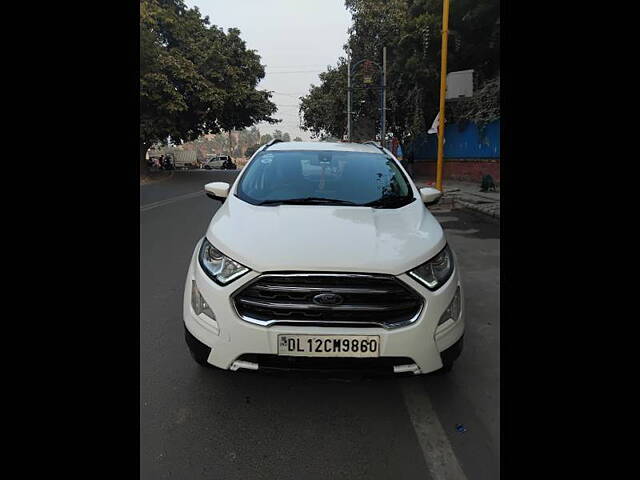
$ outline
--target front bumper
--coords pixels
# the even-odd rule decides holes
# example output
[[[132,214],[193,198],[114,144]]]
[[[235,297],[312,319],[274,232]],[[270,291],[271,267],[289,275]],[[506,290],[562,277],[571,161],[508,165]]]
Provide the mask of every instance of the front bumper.
[[[395,329],[375,328],[275,325],[268,327],[253,324],[241,319],[232,304],[231,294],[261,274],[253,271],[226,286],[221,286],[212,281],[202,270],[196,256],[200,246],[200,241],[194,251],[187,276],[183,304],[184,325],[193,337],[211,349],[208,359],[209,363],[221,369],[255,368],[256,362],[246,362],[245,358],[258,358],[262,355],[276,356],[278,334],[313,334],[322,335],[331,334],[360,335],[367,334],[380,336],[380,357],[410,358],[416,366],[399,370],[417,373],[427,373],[440,369],[443,365],[442,354],[456,343],[464,334],[464,292],[460,287],[461,311],[458,321],[448,321],[438,327],[437,322],[450,303],[460,282],[457,268],[447,283],[432,293],[405,273],[397,278],[406,283],[424,297],[425,304],[417,320],[410,325]],[[191,306],[191,291],[194,279],[201,294],[215,314],[215,321],[203,314],[196,315]]]

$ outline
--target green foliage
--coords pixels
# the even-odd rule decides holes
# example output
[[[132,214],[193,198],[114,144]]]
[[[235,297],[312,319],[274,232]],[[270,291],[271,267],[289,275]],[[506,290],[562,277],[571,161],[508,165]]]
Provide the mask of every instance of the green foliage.
[[[209,23],[208,17],[203,18],[197,8],[188,9],[182,0],[140,0],[140,134],[141,152],[152,144],[165,141],[169,135],[174,142],[179,143],[195,139],[204,134],[245,128],[261,121],[277,123],[271,116],[277,110],[269,92],[256,90],[257,83],[264,77],[264,69],[256,52],[247,49],[238,29],[223,30]]]
[[[300,98],[300,111],[305,118],[301,128],[306,131],[310,131],[313,138],[317,138],[325,134],[330,134],[341,137],[346,131],[346,114],[347,66],[346,59],[341,57],[338,61],[337,67],[328,67],[326,72],[320,73],[319,77],[321,82],[319,86],[311,85],[308,95]]]
[[[473,97],[458,100],[449,104],[446,112],[447,116],[451,122],[456,122],[462,125],[470,122],[476,124],[482,134],[487,124],[500,118],[500,75],[495,78],[487,81],[479,90],[475,92]]]
[[[257,145],[252,145],[248,147],[247,148],[245,151],[245,156],[246,158],[250,158],[256,151],[259,147],[259,145],[255,144]]]
[[[387,130],[404,140],[407,135],[418,135],[430,126],[438,111],[441,55],[442,0],[346,0],[345,5],[353,16],[346,51],[351,51],[352,63],[367,58],[382,65],[382,47],[387,46]],[[474,69],[479,85],[499,75],[499,0],[458,0],[450,2],[448,71]],[[330,135],[341,137],[346,132],[347,118],[347,74],[346,59],[340,58],[336,67],[329,67],[321,76],[321,85],[311,85],[308,95],[301,98],[301,112],[304,116],[303,127],[315,136]],[[353,101],[352,133],[358,132],[359,126],[369,123],[379,129],[378,121],[380,100],[378,94],[372,91],[355,90]],[[493,116],[496,111],[481,113],[477,109],[467,117],[476,119]]]

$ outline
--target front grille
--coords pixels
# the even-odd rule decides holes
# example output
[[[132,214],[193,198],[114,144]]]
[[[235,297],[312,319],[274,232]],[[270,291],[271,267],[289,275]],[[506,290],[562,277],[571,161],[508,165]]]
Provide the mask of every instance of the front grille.
[[[264,325],[280,324],[299,325],[378,327],[393,328],[405,325],[415,320],[423,305],[423,299],[410,287],[391,275],[358,274],[281,273],[279,274],[264,274],[240,289],[234,296],[233,300],[240,316],[247,321]],[[318,295],[331,294],[338,295],[341,300],[338,304],[329,305],[317,303]]]

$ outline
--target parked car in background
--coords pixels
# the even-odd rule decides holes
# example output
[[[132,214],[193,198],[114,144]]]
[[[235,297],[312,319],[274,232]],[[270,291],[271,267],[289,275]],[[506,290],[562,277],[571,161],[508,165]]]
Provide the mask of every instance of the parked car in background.
[[[203,166],[203,168],[208,170],[213,169],[236,169],[236,166],[232,159],[229,155],[215,155],[208,157]]]
[[[215,182],[204,185],[206,195],[223,203],[214,215],[203,238],[195,246],[185,282],[183,309],[186,343],[196,363],[232,370],[353,370],[366,369],[398,374],[415,374],[449,370],[462,351],[465,309],[459,267],[440,224],[426,207],[440,200],[441,191],[427,187],[418,189],[396,157],[388,150],[373,144],[306,142],[269,142],[254,155],[233,183]]]
[[[210,154],[205,156],[205,158],[202,163],[202,168],[205,169],[209,170],[213,168],[217,168],[220,166],[218,161],[217,158],[218,156],[214,154]]]
[[[218,155],[208,155],[204,162],[203,163],[203,168],[208,170],[212,169],[216,169],[221,167],[223,161],[218,159]]]

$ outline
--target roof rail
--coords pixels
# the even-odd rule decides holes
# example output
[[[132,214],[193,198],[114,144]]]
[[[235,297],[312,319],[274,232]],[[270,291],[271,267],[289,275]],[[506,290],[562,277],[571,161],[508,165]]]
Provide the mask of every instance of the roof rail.
[[[384,151],[384,147],[383,149],[382,145],[377,142],[373,141],[365,141],[367,142],[363,142],[363,144],[368,145],[373,145],[384,153],[387,153],[385,152]]]
[[[267,150],[267,148],[277,143],[283,142],[285,141],[279,138],[275,138],[267,143],[263,150],[263,151]]]

